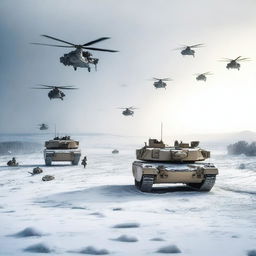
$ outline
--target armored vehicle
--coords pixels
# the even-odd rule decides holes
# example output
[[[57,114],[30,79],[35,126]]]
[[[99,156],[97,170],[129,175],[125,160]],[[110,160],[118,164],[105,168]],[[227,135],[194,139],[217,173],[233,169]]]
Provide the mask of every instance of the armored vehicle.
[[[115,149],[112,151],[112,154],[118,154],[119,152],[119,150]]]
[[[213,164],[207,163],[202,163],[205,159],[210,158],[210,152],[200,148],[199,145],[199,141],[192,141],[190,144],[176,141],[175,142],[174,146],[168,146],[161,141],[154,139],[149,139],[149,143],[140,149],[136,149],[136,156],[138,161],[134,161],[132,168],[135,181],[135,186],[140,190],[144,192],[149,192],[152,190],[153,184],[170,183],[182,183],[198,191],[210,191],[214,185],[218,169]]]
[[[45,163],[48,167],[49,166],[51,165],[53,161],[67,161],[72,163],[72,165],[78,165],[80,159],[81,153],[81,152],[78,147],[79,147],[79,142],[71,139],[70,136],[65,136],[63,137],[56,137],[52,140],[46,141],[45,144],[44,155]]]

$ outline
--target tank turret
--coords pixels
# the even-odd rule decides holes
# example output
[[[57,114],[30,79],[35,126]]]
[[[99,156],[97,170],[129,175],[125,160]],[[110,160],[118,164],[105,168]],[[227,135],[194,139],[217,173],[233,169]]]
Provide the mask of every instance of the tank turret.
[[[56,137],[52,140],[46,141],[45,144],[46,149],[78,149],[79,145],[79,141],[75,141],[70,138],[70,136],[66,136],[62,137]]]
[[[163,141],[159,141],[155,139],[149,139],[149,143],[140,149],[136,149],[136,156],[138,160],[150,161],[165,162],[175,162],[173,163],[182,162],[188,162],[203,161],[208,158],[210,158],[210,152],[199,147],[199,141],[192,141],[190,144],[176,141],[173,146],[169,146],[163,143]]]

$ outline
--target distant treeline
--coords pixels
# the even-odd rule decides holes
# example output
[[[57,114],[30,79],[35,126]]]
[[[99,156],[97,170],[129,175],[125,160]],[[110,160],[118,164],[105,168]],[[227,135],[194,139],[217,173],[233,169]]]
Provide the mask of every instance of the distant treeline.
[[[231,144],[227,146],[228,154],[235,155],[245,154],[247,156],[256,156],[256,142],[252,142],[250,145],[248,142],[244,141],[238,141],[237,143]]]
[[[42,149],[42,145],[40,143],[30,142],[10,141],[12,142],[7,141],[9,142],[0,142],[0,155],[15,154],[24,154],[38,152]]]

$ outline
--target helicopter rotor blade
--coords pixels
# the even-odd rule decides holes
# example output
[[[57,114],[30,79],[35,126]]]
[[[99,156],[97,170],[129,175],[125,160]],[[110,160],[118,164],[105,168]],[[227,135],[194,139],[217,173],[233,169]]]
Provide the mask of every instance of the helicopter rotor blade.
[[[233,60],[236,61],[243,56],[238,56],[238,57]]]
[[[202,75],[213,75],[213,73],[209,72],[204,72],[206,73],[202,73]]]
[[[75,88],[75,86],[73,85],[66,85],[68,86],[64,85],[62,86],[61,84],[61,86],[57,86],[55,87],[62,88]]]
[[[72,85],[68,85],[70,86],[55,86],[59,89],[78,89],[78,88]]]
[[[194,45],[188,46],[190,48],[194,48],[203,47],[205,45],[203,44],[198,44]]]
[[[43,84],[37,84],[38,86],[42,86],[48,88],[55,88],[56,86],[47,85]]]
[[[58,89],[67,90],[75,90],[80,88],[73,88],[61,87],[57,87]]]
[[[157,78],[153,77],[153,80],[161,81],[159,80],[164,81],[171,81],[174,79],[168,78]]]
[[[83,46],[88,46],[99,42],[105,40],[110,39],[110,37],[101,37],[101,38],[91,41],[82,45]]]
[[[48,46],[55,47],[69,48],[73,48],[76,46],[70,46],[56,45],[51,44],[37,43],[31,43],[29,44],[38,45]]]
[[[74,89],[76,88],[72,85],[66,86],[59,86],[55,85],[57,86],[53,86],[42,84],[38,84],[38,86],[42,86],[43,87],[39,89],[52,89],[56,88],[61,89]],[[38,88],[37,86],[36,88]],[[76,89],[78,89],[77,87]]]
[[[76,47],[76,45],[72,43],[59,39],[51,36],[45,35],[41,35],[41,36],[54,40],[68,44],[73,46]]]
[[[86,47],[82,46],[83,49],[86,49],[96,51],[111,52],[118,52],[120,51],[107,49],[98,48]]]
[[[66,90],[78,90],[80,88],[61,88],[59,89]]]
[[[40,88],[36,87],[38,88],[33,87],[30,89],[43,89],[50,90],[52,88],[48,88],[42,87],[44,88]]]
[[[223,58],[217,61],[224,62],[231,62],[233,60],[228,58],[227,58]]]
[[[188,46],[185,46],[181,47],[175,48],[172,50],[182,50],[186,48]]]
[[[243,58],[236,60],[240,62],[241,61],[251,61],[251,59],[249,58]]]

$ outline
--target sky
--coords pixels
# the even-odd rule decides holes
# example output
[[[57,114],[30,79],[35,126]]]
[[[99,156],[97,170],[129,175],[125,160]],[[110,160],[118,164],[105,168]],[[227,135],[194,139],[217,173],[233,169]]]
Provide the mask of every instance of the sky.
[[[154,136],[159,134],[161,121],[164,123],[164,134],[212,133],[233,132],[245,130],[256,131],[256,122],[254,117],[256,88],[256,37],[255,33],[256,21],[256,1],[252,0],[138,0],[72,0],[0,0],[0,11],[1,54],[0,63],[0,133],[29,133],[38,132],[37,123],[47,123],[53,132],[55,124],[59,133],[106,133],[126,135],[141,135]],[[30,45],[30,42],[56,43],[39,35],[45,34],[78,44],[83,43],[105,36],[112,38],[93,46],[118,50],[118,53],[92,52],[94,56],[100,59],[97,73],[93,70],[89,73],[85,68],[74,71],[72,67],[61,64],[58,59],[71,49]],[[76,85],[80,90],[66,91],[65,100],[49,100],[46,90],[31,90],[33,86],[40,83],[52,85]],[[240,71],[225,69],[226,63],[217,61],[222,58],[235,58],[240,56],[252,58],[250,62],[242,62]],[[183,44],[189,45],[202,43],[206,46],[196,49],[195,58],[189,56],[183,57],[176,48]],[[169,77],[174,80],[169,82],[166,90],[153,88],[152,77]],[[138,107],[133,117],[124,117],[118,108],[133,106]],[[197,82],[194,73],[213,72],[206,82]]]

